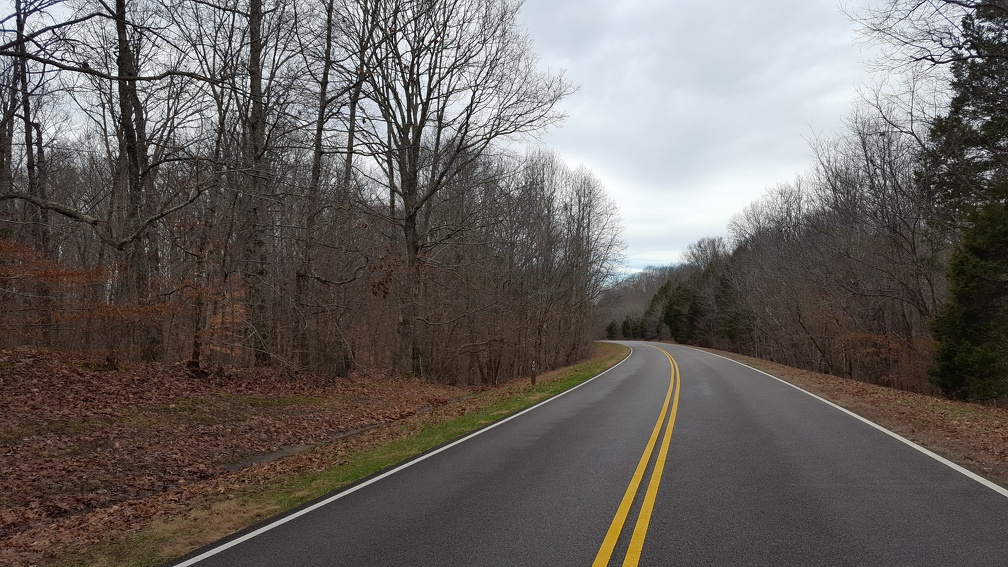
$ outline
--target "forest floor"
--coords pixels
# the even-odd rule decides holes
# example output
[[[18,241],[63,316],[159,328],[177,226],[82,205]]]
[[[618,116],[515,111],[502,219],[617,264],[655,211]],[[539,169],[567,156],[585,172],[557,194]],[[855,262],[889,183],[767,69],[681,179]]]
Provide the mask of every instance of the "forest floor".
[[[62,355],[35,349],[0,350],[0,565],[151,565],[186,552],[362,475],[352,470],[342,478],[326,472],[350,467],[356,455],[415,435],[425,427],[477,414],[476,426],[504,414],[499,402],[524,395],[523,404],[549,395],[522,380],[488,390],[363,375],[336,379],[276,370],[218,369],[205,378],[193,378],[181,365],[141,364],[110,370],[97,357]],[[1008,410],[940,399],[813,373],[745,357],[720,353],[765,371],[841,405],[1001,484],[1008,482]],[[608,344],[594,358],[612,364],[623,355]],[[126,549],[150,549],[149,555],[122,555]],[[563,379],[553,375],[543,375],[540,384]]]
[[[154,364],[126,365],[111,371],[97,357],[60,355],[35,349],[0,350],[0,565],[32,565],[72,556],[106,540],[108,535],[135,532],[155,519],[177,513],[215,493],[265,481],[275,475],[309,465],[302,461],[296,466],[282,460],[240,466],[251,457],[280,452],[293,453],[331,440],[336,435],[403,419],[468,394],[469,390],[424,382],[362,377],[330,380],[278,370],[245,370],[219,369],[203,379],[191,376],[182,365]]]
[[[625,358],[628,348],[599,342],[591,358],[581,364],[540,375],[536,387],[526,379],[491,388],[462,387],[370,375],[330,378],[275,369],[216,369],[204,377],[194,377],[180,364],[124,364],[113,370],[98,356],[60,354],[37,349],[0,349],[0,565],[19,566],[50,565],[156,565],[438,445],[589,378]]]

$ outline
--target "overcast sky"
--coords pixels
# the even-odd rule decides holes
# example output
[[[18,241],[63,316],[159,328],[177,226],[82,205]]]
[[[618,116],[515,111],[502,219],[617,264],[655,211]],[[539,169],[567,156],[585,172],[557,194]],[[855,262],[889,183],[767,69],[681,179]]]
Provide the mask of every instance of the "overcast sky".
[[[543,141],[573,165],[583,163],[601,179],[622,213],[627,262],[632,269],[678,261],[689,243],[705,236],[725,235],[729,218],[777,183],[790,181],[813,166],[807,139],[839,130],[857,96],[857,88],[870,80],[864,62],[869,58],[855,42],[854,27],[836,0],[721,0],[526,0],[521,17],[546,68],[561,69],[581,89],[561,105],[569,117],[561,128],[550,132]]]

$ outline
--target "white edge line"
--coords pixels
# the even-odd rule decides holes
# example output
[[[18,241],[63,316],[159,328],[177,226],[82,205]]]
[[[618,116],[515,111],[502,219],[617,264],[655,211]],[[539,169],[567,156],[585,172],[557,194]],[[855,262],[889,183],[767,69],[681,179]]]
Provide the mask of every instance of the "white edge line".
[[[188,567],[260,535],[279,526],[329,504],[341,498],[377,482],[406,468],[416,464],[490,430],[552,401],[587,384],[614,369],[630,358],[634,350],[631,345],[623,345],[630,348],[630,353],[622,360],[610,368],[575,386],[528,408],[467,435],[455,441],[413,459],[366,481],[362,482],[303,509],[297,511],[246,534],[211,549],[197,556],[177,564],[172,567]]]
[[[765,375],[804,393],[857,419],[913,448],[939,462],[1002,495],[1008,498],[1008,489],[997,484],[965,468],[906,438],[888,429],[826,399],[799,387],[773,375],[743,363],[724,356],[691,347],[688,348],[730,361]]]

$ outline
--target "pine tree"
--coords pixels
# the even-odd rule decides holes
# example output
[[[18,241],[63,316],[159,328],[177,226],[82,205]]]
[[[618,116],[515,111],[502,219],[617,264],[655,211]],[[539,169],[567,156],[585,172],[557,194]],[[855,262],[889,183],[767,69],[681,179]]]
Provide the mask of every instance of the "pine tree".
[[[950,300],[933,322],[934,335],[937,340],[936,365],[932,375],[933,380],[947,395],[965,399],[992,399],[1008,393],[1008,290],[1008,210],[1005,203],[988,203],[976,214],[963,234],[960,248],[952,257],[949,268]]]
[[[1008,393],[1008,216],[1007,198],[1008,194],[1008,13],[998,2],[985,2],[963,20],[964,45],[969,49],[952,67],[952,98],[948,115],[935,122],[931,131],[934,152],[928,171],[952,220],[961,226],[959,247],[951,259],[948,272],[950,291],[948,302],[932,322],[937,351],[931,380],[947,395],[964,399],[993,399]]]
[[[693,343],[696,338],[696,328],[699,317],[699,304],[695,292],[684,284],[679,284],[669,290],[666,303],[663,310],[663,323],[668,326],[673,339],[681,343]]]

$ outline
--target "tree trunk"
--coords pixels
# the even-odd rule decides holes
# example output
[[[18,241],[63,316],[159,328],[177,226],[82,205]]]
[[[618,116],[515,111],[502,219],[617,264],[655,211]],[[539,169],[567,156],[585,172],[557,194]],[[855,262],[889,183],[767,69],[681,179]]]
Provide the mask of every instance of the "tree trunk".
[[[28,80],[27,49],[24,34],[27,15],[24,11],[22,0],[15,0],[18,45],[17,49],[18,57],[16,69],[20,90],[20,99],[22,116],[27,184],[27,194],[42,200],[48,199],[43,172],[45,162],[41,129],[33,121],[31,98]],[[25,203],[33,244],[46,259],[51,259],[52,254],[50,240],[48,210],[35,204]],[[42,343],[48,347],[51,343],[52,313],[52,303],[51,290],[47,284],[40,282],[37,286],[35,292],[38,297],[35,306],[39,314],[40,336]]]
[[[248,179],[248,214],[246,221],[248,229],[244,252],[249,311],[247,315],[247,333],[248,343],[254,354],[255,366],[268,366],[272,365],[271,334],[272,326],[269,319],[267,287],[268,267],[268,252],[266,246],[266,227],[265,194],[269,184],[267,168],[265,162],[265,145],[266,113],[263,89],[263,42],[262,38],[263,16],[261,0],[249,0],[249,85],[250,109],[247,121],[246,159]]]
[[[126,194],[126,210],[123,229],[125,234],[133,233],[150,213],[153,188],[153,173],[149,167],[148,144],[144,108],[137,89],[138,68],[130,43],[126,6],[126,0],[116,0],[115,9],[117,40],[117,84],[119,104],[119,131],[118,182]],[[124,303],[134,303],[142,309],[153,304],[152,277],[159,269],[159,257],[156,238],[150,238],[149,229],[145,233],[126,245],[120,260],[126,265],[119,300]],[[136,331],[142,358],[146,360],[157,360],[163,356],[163,331],[159,314],[141,312]]]

